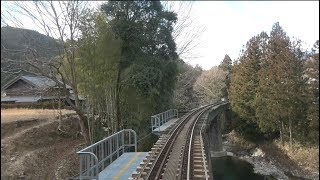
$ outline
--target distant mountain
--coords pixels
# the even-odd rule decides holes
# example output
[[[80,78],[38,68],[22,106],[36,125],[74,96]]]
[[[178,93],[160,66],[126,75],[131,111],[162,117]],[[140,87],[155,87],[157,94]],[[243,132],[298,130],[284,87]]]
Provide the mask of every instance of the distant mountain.
[[[19,69],[29,70],[29,69],[24,62],[27,58],[40,58],[44,60],[47,60],[59,54],[57,50],[62,48],[62,44],[57,40],[33,30],[12,27],[8,26],[4,27],[1,27],[1,87],[14,77],[19,74],[8,73],[8,71],[15,71],[15,72]],[[22,74],[29,74],[24,71],[22,71]]]

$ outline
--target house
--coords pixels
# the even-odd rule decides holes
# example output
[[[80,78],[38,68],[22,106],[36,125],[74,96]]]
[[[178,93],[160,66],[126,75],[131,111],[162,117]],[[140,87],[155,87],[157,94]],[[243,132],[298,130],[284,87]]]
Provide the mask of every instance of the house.
[[[23,75],[15,78],[9,82],[2,88],[1,93],[1,104],[20,103],[31,103],[51,101],[61,100],[65,102],[66,95],[63,93],[61,85],[60,88],[57,83],[51,79],[44,76],[35,76]],[[67,91],[68,89],[71,95],[70,98],[73,102],[75,99],[72,89],[69,85],[66,85]],[[82,101],[85,99],[79,96],[79,100]]]

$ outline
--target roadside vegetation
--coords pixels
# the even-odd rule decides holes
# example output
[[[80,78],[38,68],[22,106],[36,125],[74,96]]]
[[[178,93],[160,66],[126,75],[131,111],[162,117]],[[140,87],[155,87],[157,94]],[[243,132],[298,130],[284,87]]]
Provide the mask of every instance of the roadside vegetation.
[[[184,29],[191,24],[186,13],[179,22],[178,15],[170,9],[168,4],[157,1],[107,1],[96,10],[89,9],[85,1],[44,1],[24,2],[14,2],[16,10],[31,18],[46,34],[42,35],[28,31],[33,39],[40,39],[43,44],[35,46],[29,38],[21,43],[17,40],[16,44],[1,37],[1,64],[5,66],[0,73],[12,76],[23,71],[30,73],[49,77],[63,87],[72,110],[64,111],[60,115],[76,113],[71,125],[75,127],[72,135],[63,127],[64,118],[60,118],[47,127],[54,136],[52,147],[60,140],[65,144],[57,145],[57,153],[68,146],[67,141],[73,140],[72,147],[64,157],[76,152],[77,148],[92,144],[122,129],[129,128],[134,129],[138,134],[138,139],[144,138],[139,144],[139,151],[148,151],[156,139],[150,132],[150,116],[169,109],[174,108],[185,111],[225,98],[229,101],[232,112],[232,127],[239,136],[233,137],[233,141],[244,148],[251,148],[257,144],[269,143],[281,150],[279,156],[288,157],[293,161],[311,171],[316,171],[319,154],[319,40],[315,41],[314,48],[306,50],[301,48],[301,41],[289,37],[277,21],[269,32],[262,32],[248,40],[239,57],[233,60],[226,54],[220,65],[204,71],[200,66],[193,67],[184,61],[183,57],[194,47],[192,41],[198,37],[199,29],[185,39],[185,43],[178,47],[176,43],[177,39],[184,39]],[[58,110],[1,109],[1,123],[31,119],[36,115],[40,119],[52,119]],[[25,140],[26,144],[14,144],[15,139],[1,140],[1,144],[5,144],[3,151],[7,156],[2,158],[8,166],[19,156],[26,157],[22,151],[16,156],[11,150],[22,146],[29,152],[35,153],[37,148],[26,145],[35,137],[45,136],[46,132],[42,131],[36,136],[32,136],[32,131],[38,132],[38,126],[24,131],[30,135],[31,139]],[[70,99],[70,92],[65,88],[67,83],[72,87],[75,98],[74,104]],[[79,97],[85,97],[86,103],[83,107],[79,102]],[[9,27],[2,27],[1,31],[5,30],[12,33]],[[18,22],[16,18],[11,17],[7,20]],[[41,49],[50,49],[50,55]],[[44,142],[38,142],[44,146],[49,145]],[[56,175],[56,177],[65,177],[65,175]],[[63,165],[54,164],[55,168]],[[53,161],[56,157],[47,158]],[[48,149],[40,149],[45,153]],[[49,165],[48,160],[43,166]],[[20,38],[26,38],[28,33]],[[18,32],[24,32],[20,28]],[[79,138],[80,133],[83,139]]]

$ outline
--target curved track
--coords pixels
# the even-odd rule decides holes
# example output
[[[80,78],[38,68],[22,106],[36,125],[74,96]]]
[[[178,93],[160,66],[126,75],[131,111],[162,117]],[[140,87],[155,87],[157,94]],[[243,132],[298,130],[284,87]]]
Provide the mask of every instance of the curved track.
[[[181,179],[209,179],[205,154],[204,152],[202,139],[200,133],[201,128],[205,122],[206,117],[202,116],[212,107],[219,104],[210,104],[196,109],[182,117],[170,130],[167,134],[162,135],[151,150],[148,155],[143,161],[132,176],[135,179]]]

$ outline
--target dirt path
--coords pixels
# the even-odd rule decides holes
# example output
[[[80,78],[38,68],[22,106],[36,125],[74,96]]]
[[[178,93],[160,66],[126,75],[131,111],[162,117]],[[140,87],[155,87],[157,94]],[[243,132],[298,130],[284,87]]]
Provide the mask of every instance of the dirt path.
[[[13,133],[13,134],[9,136],[1,137],[1,144],[5,144],[9,142],[10,144],[10,141],[15,140],[22,136],[23,135],[27,132],[31,130],[37,129],[49,124],[53,123],[53,122],[57,120],[46,121],[48,120],[42,120],[42,122],[38,123],[34,124],[36,125],[31,125],[31,127],[29,126],[21,128],[19,132]]]
[[[78,170],[78,157],[76,153],[78,150],[82,149],[84,145],[82,137],[77,136],[80,129],[77,122],[78,121],[76,116],[73,116],[67,117],[62,121],[62,128],[67,132],[66,134],[62,133],[57,130],[58,125],[58,121],[54,119],[46,120],[41,120],[17,127],[11,126],[10,128],[16,132],[10,134],[7,133],[5,137],[1,136],[1,179],[7,177],[32,179],[36,178],[53,179],[65,179],[74,176]],[[1,123],[1,129],[5,128],[8,123]],[[11,123],[22,122],[20,121],[16,121]]]

